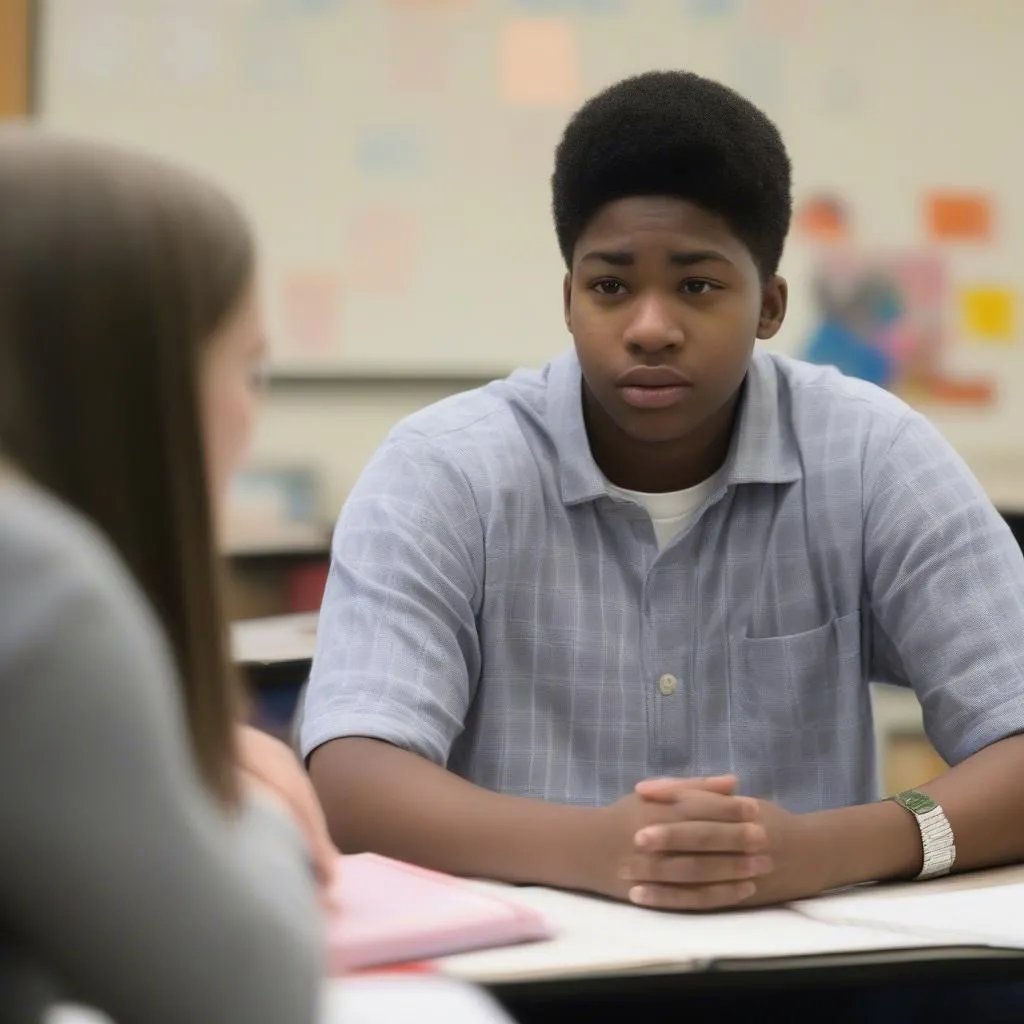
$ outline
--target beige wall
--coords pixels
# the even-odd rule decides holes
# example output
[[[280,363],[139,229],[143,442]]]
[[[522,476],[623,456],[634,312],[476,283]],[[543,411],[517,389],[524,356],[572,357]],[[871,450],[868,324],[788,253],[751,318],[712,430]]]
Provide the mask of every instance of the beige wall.
[[[581,54],[581,79],[568,94],[534,110],[502,97],[502,44],[513,15],[507,0],[481,0],[444,15],[400,16],[386,2],[328,5],[313,18],[303,6],[247,0],[130,0],[98,4],[43,2],[38,73],[40,118],[51,127],[128,142],[193,164],[223,183],[247,206],[260,235],[268,326],[276,366],[289,373],[477,373],[542,362],[567,342],[559,317],[561,267],[550,222],[548,180],[555,141],[579,98],[629,73],[656,66],[685,66],[731,83],[766,107],[779,123],[793,156],[797,200],[824,189],[849,203],[857,246],[914,249],[927,243],[922,199],[932,188],[951,187],[990,194],[997,224],[991,243],[946,246],[953,285],[1002,285],[1024,299],[1024,199],[1018,181],[1024,146],[990,96],[1024,94],[1024,67],[1016,41],[1024,34],[1024,0],[883,0],[806,4],[807,24],[764,24],[752,3],[722,22],[685,20],[678,0],[642,0],[643,17],[568,17],[569,32]],[[256,463],[308,463],[323,479],[322,514],[330,519],[373,451],[396,420],[454,390],[455,384],[341,385],[323,383],[314,388],[271,392],[254,451]],[[1024,306],[1010,338],[998,344],[967,343],[953,289],[949,291],[947,373],[997,379],[1001,398],[992,408],[928,410],[1001,507],[1024,509]],[[354,219],[381,206],[408,210],[425,234],[411,253],[401,241],[383,248],[406,272],[391,276],[359,273],[369,240],[350,230]],[[819,250],[797,231],[782,266],[793,285],[782,349],[797,353],[816,318],[809,282]],[[283,313],[291,274],[327,275],[340,289],[328,295],[321,348],[311,353]],[[386,172],[355,159],[367,128],[412,125],[427,143],[424,164]],[[26,0],[0,0],[0,43],[14,46],[10,60],[0,50],[0,115],[23,101]],[[390,72],[435,57],[440,80],[418,88]],[[950,78],[949,54],[961,73]]]

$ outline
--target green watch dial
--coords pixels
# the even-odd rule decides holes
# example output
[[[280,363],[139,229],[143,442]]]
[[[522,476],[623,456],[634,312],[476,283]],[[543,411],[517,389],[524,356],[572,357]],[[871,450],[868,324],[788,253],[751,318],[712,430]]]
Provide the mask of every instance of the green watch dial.
[[[917,790],[909,790],[894,796],[894,800],[913,814],[924,814],[937,808],[938,804],[927,795]]]

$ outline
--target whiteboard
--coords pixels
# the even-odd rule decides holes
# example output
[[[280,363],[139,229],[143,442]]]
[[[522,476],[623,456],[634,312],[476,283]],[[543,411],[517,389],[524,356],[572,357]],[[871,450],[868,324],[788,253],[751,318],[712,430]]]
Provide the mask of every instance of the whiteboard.
[[[247,208],[260,236],[269,328],[277,368],[299,373],[488,376],[543,361],[569,343],[561,316],[561,264],[551,224],[549,186],[554,146],[570,114],[586,96],[631,73],[668,66],[691,69],[731,84],[760,104],[779,124],[793,158],[797,201],[824,191],[847,203],[856,247],[914,249],[931,244],[923,204],[931,189],[961,190],[987,196],[993,221],[987,239],[937,244],[950,276],[943,311],[950,340],[942,358],[950,375],[985,376],[999,384],[993,400],[974,407],[939,403],[933,415],[954,442],[970,451],[998,446],[1024,457],[1024,355],[1015,298],[1024,277],[1024,138],[1008,111],[1024,93],[1024,3],[1015,0],[507,0],[48,0],[41,29],[40,115],[50,126],[136,144],[197,166],[231,190]],[[792,288],[791,312],[777,346],[799,353],[817,318],[809,285],[821,244],[795,233],[782,263]],[[993,288],[1003,294],[1001,337],[977,342],[962,336],[964,288]]]

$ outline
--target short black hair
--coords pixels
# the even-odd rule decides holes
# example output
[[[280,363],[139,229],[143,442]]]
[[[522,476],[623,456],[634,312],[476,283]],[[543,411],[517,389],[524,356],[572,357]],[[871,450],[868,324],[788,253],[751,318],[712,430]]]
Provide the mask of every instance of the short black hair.
[[[589,222],[603,206],[618,199],[653,195],[683,198],[723,218],[750,251],[764,278],[777,272],[792,214],[790,161],[777,127],[754,104],[724,85],[686,71],[656,71],[625,79],[590,99],[571,119],[557,148],[552,183],[554,219],[559,246],[567,266],[571,266],[574,247]]]

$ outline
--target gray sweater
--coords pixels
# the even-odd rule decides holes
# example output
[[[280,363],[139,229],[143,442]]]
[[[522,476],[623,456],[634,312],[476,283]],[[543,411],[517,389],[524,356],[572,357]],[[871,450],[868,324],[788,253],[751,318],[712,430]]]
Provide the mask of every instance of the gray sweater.
[[[229,821],[202,788],[193,764],[168,650],[137,588],[97,533],[42,493],[0,477],[0,1022],[36,1022],[46,1004],[57,997],[94,1005],[122,1024],[304,1024],[315,1019],[323,964],[321,923],[314,886],[298,834],[276,808],[250,800],[239,818]]]

